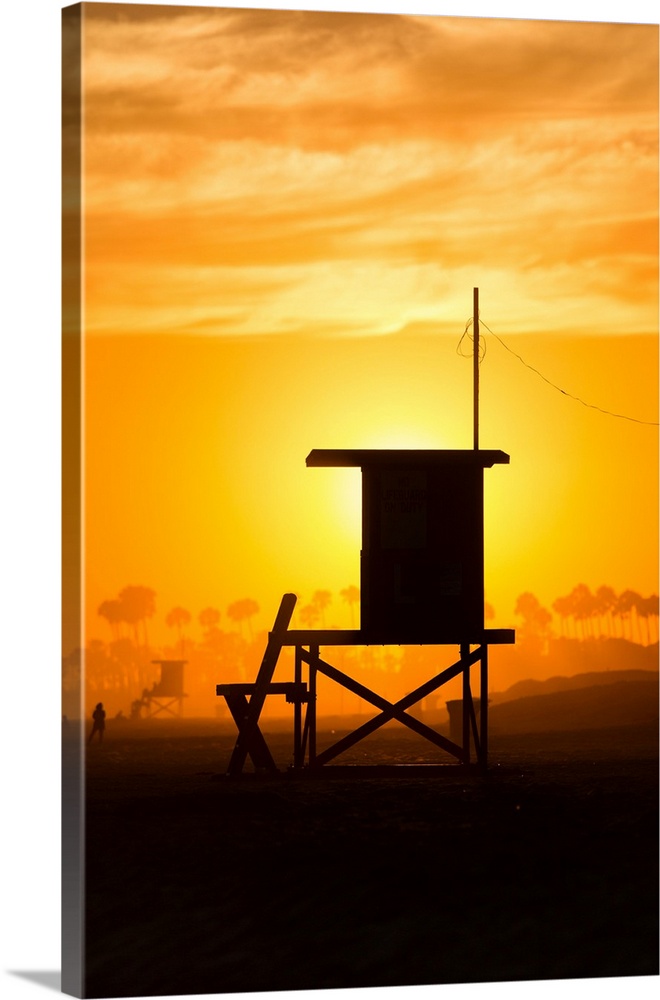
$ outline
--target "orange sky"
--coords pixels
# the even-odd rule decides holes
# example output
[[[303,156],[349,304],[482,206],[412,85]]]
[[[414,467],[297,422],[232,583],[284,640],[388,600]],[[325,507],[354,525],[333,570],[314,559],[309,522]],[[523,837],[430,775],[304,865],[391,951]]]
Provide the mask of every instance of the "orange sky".
[[[129,583],[150,586],[158,593],[150,634],[158,643],[172,640],[164,615],[177,604],[197,613],[250,595],[262,605],[261,627],[270,626],[282,592],[334,591],[329,623],[350,626],[337,591],[359,581],[359,472],[304,467],[311,448],[376,447],[471,448],[471,362],[455,354],[478,285],[483,319],[514,351],[565,390],[607,410],[657,422],[658,242],[658,28],[650,26],[106,5],[84,5],[85,185],[85,583],[88,637],[109,637],[95,609]],[[658,428],[608,417],[561,395],[523,366],[485,330],[487,353],[481,368],[481,447],[508,451],[512,465],[486,470],[486,597],[496,607],[496,625],[511,625],[517,594],[531,589],[546,605],[581,582],[657,593]]]

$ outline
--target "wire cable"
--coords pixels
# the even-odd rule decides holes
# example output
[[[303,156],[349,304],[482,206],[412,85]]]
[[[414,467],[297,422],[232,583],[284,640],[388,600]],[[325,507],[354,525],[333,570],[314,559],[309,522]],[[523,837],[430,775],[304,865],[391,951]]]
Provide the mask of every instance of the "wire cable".
[[[456,349],[456,353],[461,357],[473,357],[474,351],[474,335],[468,333],[469,329],[473,325],[473,320],[471,317],[467,322]],[[484,361],[487,349],[485,338],[479,337],[479,365]],[[466,337],[472,342],[472,351],[466,352],[460,348],[463,342]]]
[[[584,406],[609,416],[648,426],[660,426],[658,422],[643,420],[608,410],[586,401],[555,384],[536,368],[528,363],[518,354],[514,351],[479,317],[480,325],[485,327],[494,338],[510,353],[515,357],[527,368],[533,372],[550,386],[563,395],[580,403]],[[462,356],[467,357],[459,349],[462,342],[466,335],[469,328],[472,323],[472,318],[466,326],[457,348],[457,352]]]

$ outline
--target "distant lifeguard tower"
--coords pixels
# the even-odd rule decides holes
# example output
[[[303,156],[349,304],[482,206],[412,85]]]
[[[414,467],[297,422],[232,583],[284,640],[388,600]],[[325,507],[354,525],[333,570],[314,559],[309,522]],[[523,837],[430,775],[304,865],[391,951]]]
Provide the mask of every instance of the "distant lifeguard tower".
[[[255,684],[218,684],[216,694],[224,696],[239,730],[227,773],[239,774],[249,754],[256,768],[277,770],[259,726],[259,717],[267,695],[284,695],[294,706],[293,770],[318,770],[393,718],[441,749],[461,765],[470,765],[473,746],[477,765],[484,770],[487,764],[488,722],[488,645],[514,643],[514,630],[484,628],[483,472],[487,468],[510,462],[503,451],[479,450],[477,423],[478,375],[478,298],[475,289],[475,447],[471,450],[313,450],[305,460],[308,467],[360,467],[362,474],[361,624],[358,630],[292,630],[288,627],[297,598],[292,594],[284,595]],[[457,661],[393,704],[323,659],[320,652],[322,646],[367,645],[455,645],[460,648]],[[321,673],[377,708],[380,713],[318,754],[316,748],[317,674]],[[409,709],[453,679],[462,676],[461,739],[448,738],[408,713]],[[295,647],[294,681],[271,683],[279,652],[283,646]],[[479,664],[479,699],[472,698],[471,667]],[[457,735],[454,719],[451,736]]]
[[[152,663],[160,666],[161,672],[160,679],[153,684],[152,689],[143,693],[143,700],[147,713],[146,717],[151,718],[161,713],[165,713],[177,718],[181,718],[183,714],[183,703],[186,696],[184,692],[184,668],[187,663],[187,660],[153,660]]]

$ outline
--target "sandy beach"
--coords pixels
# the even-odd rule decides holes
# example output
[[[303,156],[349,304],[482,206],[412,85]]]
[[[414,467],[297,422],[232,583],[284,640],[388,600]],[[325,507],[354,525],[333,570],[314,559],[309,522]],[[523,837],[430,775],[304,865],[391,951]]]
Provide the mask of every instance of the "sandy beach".
[[[346,764],[399,764],[395,775],[328,768],[322,776],[290,775],[291,733],[281,726],[266,736],[282,773],[228,779],[224,773],[235,736],[232,726],[214,720],[109,724],[103,746],[92,744],[87,753],[87,996],[98,997],[646,975],[658,974],[657,724],[550,733],[492,734],[488,773],[482,776],[451,767],[418,768],[450,759],[394,724],[376,733],[341,760]],[[319,724],[319,747],[338,737]]]

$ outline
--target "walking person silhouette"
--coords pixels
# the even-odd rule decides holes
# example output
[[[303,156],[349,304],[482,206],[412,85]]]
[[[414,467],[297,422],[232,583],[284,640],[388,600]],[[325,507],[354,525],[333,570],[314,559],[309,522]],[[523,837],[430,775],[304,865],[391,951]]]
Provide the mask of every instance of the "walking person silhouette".
[[[95,733],[98,732],[99,736],[99,742],[102,744],[105,727],[105,719],[106,715],[102,703],[98,703],[92,715],[94,722],[92,730],[88,739],[88,743],[91,743]]]

